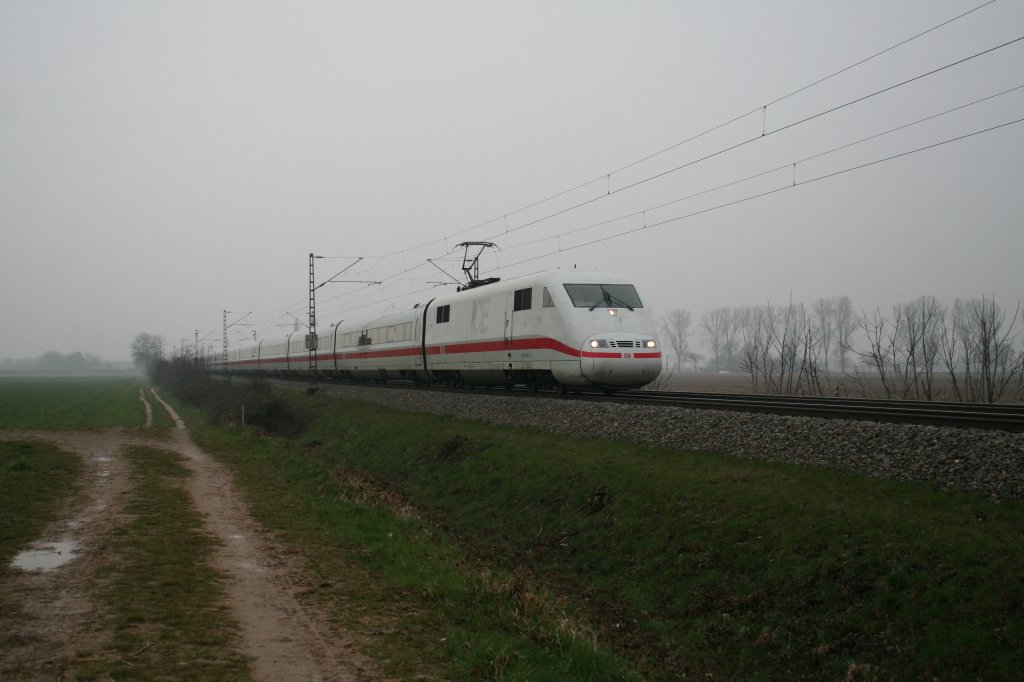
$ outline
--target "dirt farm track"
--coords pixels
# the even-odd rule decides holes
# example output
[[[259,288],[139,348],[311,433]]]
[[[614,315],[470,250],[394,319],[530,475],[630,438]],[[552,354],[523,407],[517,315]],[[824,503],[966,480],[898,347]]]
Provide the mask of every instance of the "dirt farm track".
[[[4,631],[5,648],[0,654],[0,679],[65,679],[78,654],[110,636],[96,630],[94,601],[84,586],[123,511],[121,501],[132,482],[122,454],[127,447],[140,445],[175,452],[185,457],[192,475],[184,479],[188,494],[205,521],[205,531],[219,540],[213,565],[223,578],[232,617],[240,625],[240,653],[249,659],[253,680],[382,680],[356,651],[352,639],[333,625],[304,595],[311,580],[297,559],[288,555],[254,522],[235,489],[229,472],[194,444],[183,421],[153,392],[159,404],[155,409],[166,409],[178,424],[167,440],[149,439],[140,432],[115,429],[87,432],[0,431],[0,440],[42,439],[81,456],[86,464],[85,487],[71,515],[48,530],[46,540],[75,544],[79,555],[58,570],[17,572],[5,589],[8,600],[16,603],[21,616],[12,618],[10,613],[0,613],[0,631]],[[141,396],[149,413],[153,408],[145,395]]]

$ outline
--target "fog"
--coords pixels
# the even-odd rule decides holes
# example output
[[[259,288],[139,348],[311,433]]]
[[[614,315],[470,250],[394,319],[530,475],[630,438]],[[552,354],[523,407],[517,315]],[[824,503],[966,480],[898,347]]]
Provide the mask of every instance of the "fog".
[[[444,277],[426,258],[459,277],[461,240],[491,240],[500,248],[483,256],[480,275],[510,277],[547,269],[594,269],[628,274],[656,316],[681,307],[698,316],[711,308],[850,296],[858,312],[930,294],[942,301],[993,294],[1011,309],[1024,297],[1024,87],[1024,39],[862,100],[854,101],[1024,36],[1024,3],[938,0],[843,2],[303,2],[0,2],[0,359],[79,351],[111,359],[128,358],[130,341],[141,331],[162,335],[168,348],[197,337],[219,350],[223,312],[228,309],[232,340],[280,335],[306,316],[309,254],[317,253],[317,283],[353,265],[318,293],[318,323],[406,308],[431,297]],[[916,124],[819,157],[831,150],[934,116]]]

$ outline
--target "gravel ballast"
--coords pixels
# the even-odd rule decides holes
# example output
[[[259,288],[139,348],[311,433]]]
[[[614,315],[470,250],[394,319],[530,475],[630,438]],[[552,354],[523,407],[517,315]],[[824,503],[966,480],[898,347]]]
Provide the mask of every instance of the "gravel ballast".
[[[465,394],[454,392],[370,387],[340,384],[322,384],[320,391],[346,399],[375,403],[411,411],[422,411],[499,424],[644,444],[733,454],[744,457],[845,470],[881,478],[934,483],[950,489],[974,492],[997,498],[1024,498],[1024,434],[998,431],[832,419],[574,400],[556,397]],[[300,383],[274,382],[290,388],[305,388]]]

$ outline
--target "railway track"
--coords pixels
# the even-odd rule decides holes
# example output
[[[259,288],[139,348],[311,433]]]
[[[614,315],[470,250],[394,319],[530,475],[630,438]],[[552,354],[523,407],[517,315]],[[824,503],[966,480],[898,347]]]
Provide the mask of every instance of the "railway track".
[[[980,404],[912,401],[731,394],[718,394],[687,392],[630,391],[602,397],[606,400],[705,409],[768,413],[785,415],[931,425],[964,428],[994,429],[1020,432],[1024,431],[1024,405],[1006,404]]]
[[[1024,405],[1002,403],[988,404],[787,396],[653,391],[643,390],[621,391],[610,394],[598,391],[570,392],[562,396],[550,391],[533,392],[526,388],[451,388],[440,386],[416,386],[411,383],[395,382],[384,384],[362,384],[382,388],[407,389],[488,395],[504,394],[525,397],[533,395],[554,396],[564,399],[682,407],[687,408],[777,414],[783,415],[926,425],[1024,432]]]

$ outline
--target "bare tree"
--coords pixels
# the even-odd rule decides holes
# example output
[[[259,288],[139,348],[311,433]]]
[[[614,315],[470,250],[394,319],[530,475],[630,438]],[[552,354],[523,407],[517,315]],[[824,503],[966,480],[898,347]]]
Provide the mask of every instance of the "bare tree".
[[[852,301],[849,296],[832,297],[831,312],[833,319],[832,327],[835,341],[834,351],[839,362],[839,370],[845,374],[847,370],[847,354],[852,350],[851,339],[858,326],[858,321],[853,309]]]
[[[1018,352],[1016,362],[1018,366],[1022,368],[1017,374],[1017,380],[1014,399],[1017,401],[1024,401],[1024,348]]]
[[[869,346],[866,351],[857,353],[863,363],[874,370],[887,398],[933,400],[936,396],[935,372],[940,360],[955,364],[955,350],[960,332],[950,333],[945,326],[945,308],[934,297],[923,296],[911,302],[893,305],[891,318],[887,318],[877,308],[871,317],[863,313],[859,323]],[[858,374],[855,378],[865,390],[868,386]]]
[[[142,332],[137,335],[130,345],[131,354],[134,364],[141,369],[148,371],[155,363],[163,358],[163,349],[164,341],[160,336]]]
[[[802,303],[795,304],[791,301],[787,306],[771,311],[771,305],[769,308],[772,319],[778,322],[772,324],[774,353],[778,360],[778,376],[774,383],[773,392],[786,395],[794,395],[800,392],[801,367],[799,363],[803,360],[801,350],[806,331],[807,323],[806,309]]]
[[[815,322],[821,334],[822,359],[824,372],[828,373],[830,368],[828,359],[835,332],[835,321],[834,306],[835,298],[827,299],[823,298],[817,300],[812,307],[813,314]]]
[[[904,365],[909,370],[904,374],[913,381],[905,390],[905,397],[912,392],[915,399],[935,400],[935,389],[934,374],[939,360],[942,335],[945,325],[945,307],[932,296],[922,296],[914,301],[903,305],[906,324],[903,330],[905,341],[903,345],[906,358]]]
[[[882,314],[880,309],[876,308],[871,319],[866,314],[862,314],[860,321],[860,326],[864,333],[868,344],[868,349],[864,352],[857,353],[863,363],[868,366],[873,368],[877,374],[886,397],[890,399],[895,395],[895,389],[893,383],[891,358],[896,354],[895,347],[896,340],[899,335],[899,329]]]
[[[1024,398],[1024,350],[1017,348],[1017,322],[1021,317],[1021,303],[1010,314],[991,297],[956,301],[949,309],[931,295],[893,306],[890,318],[877,309],[853,319],[851,299],[845,296],[817,300],[809,311],[802,303],[711,310],[702,317],[701,331],[715,355],[715,366],[720,368],[731,342],[739,356],[741,368],[749,375],[753,391],[789,395],[825,395],[834,386],[829,371],[829,357],[837,358],[845,376],[867,396],[881,391],[888,399],[940,400],[948,391],[955,400],[971,402],[995,402],[1010,392]],[[851,339],[859,327],[868,347],[863,350],[854,349]],[[861,362],[847,370],[846,354],[853,351]],[[950,382],[939,382],[936,375],[944,367]],[[846,390],[842,383],[835,385],[835,396]],[[726,319],[731,311],[732,331]]]
[[[695,373],[698,371],[700,364],[703,360],[704,356],[698,353],[692,351],[687,353],[687,361],[691,364],[693,373]]]
[[[717,373],[721,368],[721,357],[723,352],[728,350],[729,339],[733,339],[732,343],[735,343],[735,332],[731,331],[734,324],[732,310],[728,307],[721,307],[707,311],[702,315],[700,328],[705,339],[714,356],[714,366]]]
[[[741,316],[739,310],[730,310],[723,333],[723,347],[726,357],[726,368],[731,371],[737,368],[736,356],[740,339]]]
[[[684,309],[677,309],[669,312],[661,319],[661,330],[674,356],[674,363],[671,372],[678,372],[681,368],[682,363],[688,360],[690,355],[689,344],[690,327],[692,322],[691,313]]]
[[[940,355],[949,377],[954,399],[960,403],[965,400],[960,379],[960,359],[963,342],[962,335],[964,330],[963,319],[965,315],[963,302],[958,298],[954,303],[949,322],[943,326],[940,349]]]
[[[822,380],[826,364],[827,353],[825,343],[826,335],[820,326],[806,319],[802,325],[800,367],[796,390],[796,394],[824,395]]]
[[[921,338],[917,320],[917,310],[913,305],[901,303],[893,306],[894,336],[887,340],[887,358],[894,381],[893,386],[900,398],[906,399],[911,397],[917,385],[918,373],[917,365],[920,352]]]
[[[955,400],[967,402],[994,402],[1000,399],[1009,386],[1024,384],[1024,352],[1015,351],[1014,344],[1017,335],[1014,330],[1020,315],[1020,302],[1008,324],[1007,312],[996,303],[995,298],[984,297],[980,299],[955,300],[948,322],[942,331],[939,354],[949,376]]]
[[[1007,325],[1007,311],[997,304],[994,295],[990,298],[983,296],[982,300],[972,299],[965,304],[965,311],[963,344],[965,363],[970,369],[966,376],[966,380],[970,401],[994,403],[1000,399],[1008,386],[1024,371],[1024,355],[1016,353],[1014,349],[1015,334],[1014,328],[1020,315],[1020,302]]]
[[[755,393],[769,391],[769,377],[773,371],[770,346],[773,333],[769,328],[771,321],[770,306],[745,307],[739,310],[741,338],[741,367],[750,375],[752,388]]]
[[[823,330],[811,319],[804,304],[791,302],[785,306],[773,307],[770,303],[764,306],[738,309],[736,316],[740,338],[741,367],[749,374],[753,391],[758,392],[791,395],[811,394],[820,395],[824,393]]]

